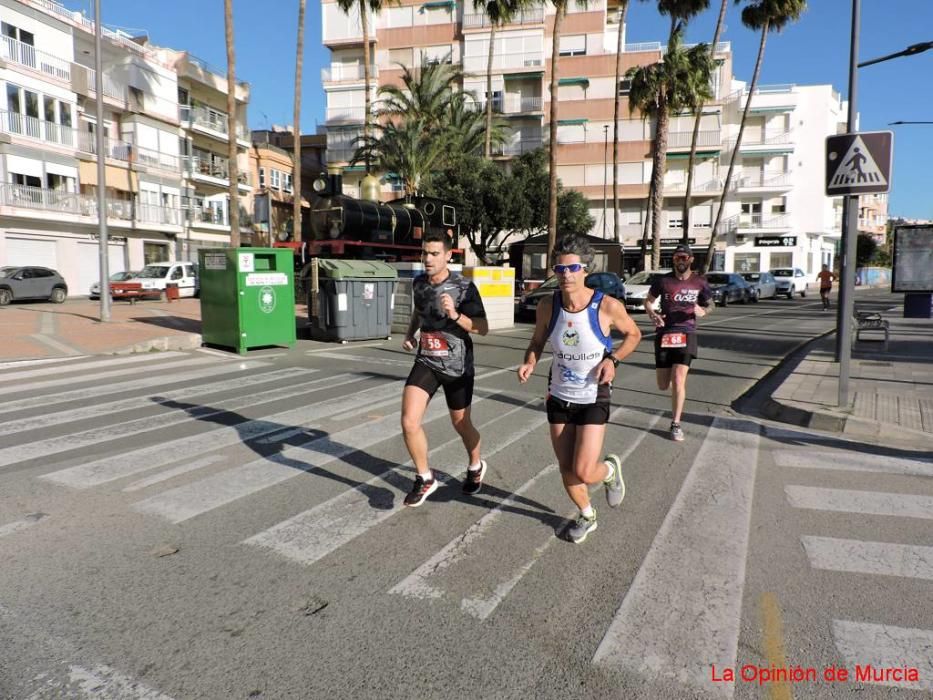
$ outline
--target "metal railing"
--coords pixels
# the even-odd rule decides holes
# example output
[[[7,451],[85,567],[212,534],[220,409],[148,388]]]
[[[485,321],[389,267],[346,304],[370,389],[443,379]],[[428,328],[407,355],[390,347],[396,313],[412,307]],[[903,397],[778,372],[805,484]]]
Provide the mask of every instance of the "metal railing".
[[[69,81],[71,74],[71,61],[37,49],[33,46],[29,45],[7,36],[1,36],[0,41],[0,58],[40,71],[50,76],[63,81]]]
[[[662,50],[662,46],[660,42],[642,42],[640,43],[628,43],[624,45],[624,52],[647,52],[660,51]]]
[[[544,67],[544,52],[539,52],[494,54],[494,70]],[[463,61],[464,71],[468,73],[485,73],[488,62],[488,56],[464,56]]]
[[[527,138],[519,141],[493,146],[493,155],[500,156],[516,156],[533,151],[541,147],[543,142],[541,137],[536,138]]]
[[[790,217],[786,214],[780,214],[776,215],[772,214],[765,215],[760,213],[754,213],[750,214],[738,214],[737,228],[752,228],[756,229],[777,228],[787,228],[790,223]]]
[[[364,66],[360,65],[346,65],[336,64],[328,68],[321,68],[321,78],[322,82],[333,82],[357,80],[364,80]],[[371,78],[376,78],[379,74],[379,67],[373,63],[370,67],[370,74]]]
[[[677,148],[690,148],[692,143],[692,131],[686,131],[682,132],[669,132],[667,145],[668,149]],[[721,140],[721,132],[718,130],[707,130],[698,132],[698,139],[697,143],[698,147],[720,146]]]
[[[73,148],[75,144],[75,133],[74,128],[39,119],[35,117],[25,116],[17,112],[5,111],[0,111],[0,132],[19,135],[49,143],[59,144]]]
[[[788,172],[755,172],[753,173],[743,174],[733,181],[732,186],[733,190],[741,188],[760,188],[789,186],[791,183],[791,174]]]
[[[544,22],[544,9],[539,7],[527,9],[516,15],[506,26],[512,25],[535,24],[539,24]],[[488,16],[484,13],[474,13],[464,12],[462,22],[463,28],[479,28],[491,26]]]
[[[543,98],[539,96],[511,96],[504,99],[493,99],[492,104],[494,112],[502,114],[519,114],[529,112],[537,112],[543,110]],[[481,112],[485,112],[486,106],[486,100],[480,100],[475,102],[476,109]]]
[[[185,172],[193,176],[199,176],[210,177],[225,180],[229,180],[229,162],[227,159],[208,155],[203,156],[194,155],[190,156],[185,156],[182,158],[185,168]]]
[[[794,134],[793,129],[776,133],[765,133],[756,135],[747,133],[743,134],[741,148],[748,146],[785,145],[794,143]],[[737,138],[733,138],[728,140],[726,145],[727,149],[731,149],[735,147]]]
[[[355,152],[356,148],[328,148],[326,152],[327,162],[349,162],[352,158]]]
[[[229,136],[228,125],[228,114],[202,104],[195,103],[193,104],[182,104],[178,106],[178,117],[181,122],[211,130],[227,137]],[[249,139],[249,131],[242,125],[236,124],[237,137],[243,139]]]
[[[0,205],[38,210],[55,213],[96,218],[98,210],[96,197],[73,192],[4,183],[0,188]],[[108,198],[104,201],[107,219],[180,226],[182,222],[181,211],[175,207],[139,204],[138,200]]]
[[[125,103],[127,99],[127,90],[126,86],[121,86],[109,76],[105,74],[103,77],[103,96]],[[87,86],[90,93],[96,95],[96,70],[78,64],[74,64],[75,70],[81,69],[87,72]]]
[[[127,142],[113,139],[105,138],[105,154],[107,158],[128,162],[134,162],[175,172],[179,172],[179,156],[172,154],[165,154],[152,149],[137,146],[131,142]],[[96,135],[86,132],[78,132],[78,147],[81,151],[95,155],[97,154],[97,142]]]
[[[691,194],[714,192],[722,190],[724,184],[722,179],[714,178],[701,183],[694,182],[691,186]],[[669,183],[665,181],[664,188],[665,194],[676,192],[686,192],[686,180],[678,180]]]

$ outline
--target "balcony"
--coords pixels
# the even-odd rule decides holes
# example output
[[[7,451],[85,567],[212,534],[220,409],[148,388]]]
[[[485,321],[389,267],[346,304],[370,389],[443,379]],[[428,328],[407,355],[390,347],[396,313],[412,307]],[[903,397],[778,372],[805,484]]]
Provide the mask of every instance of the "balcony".
[[[768,190],[778,190],[789,189],[793,186],[790,172],[754,172],[741,175],[731,183],[731,190],[738,190],[757,189]]]
[[[327,162],[331,163],[350,162],[355,152],[356,148],[328,148],[326,152]]]
[[[106,158],[126,162],[130,162],[169,171],[176,173],[180,173],[180,161],[178,156],[173,154],[165,154],[154,150],[136,146],[132,143],[113,139],[105,138],[105,150]],[[78,132],[78,151],[95,156],[97,155],[97,142],[96,135],[86,132]]]
[[[747,214],[743,214],[737,215],[737,220],[734,227],[736,230],[749,229],[757,230],[766,229],[785,229],[790,228],[791,224],[790,216],[787,214],[763,214],[759,213]]]
[[[322,83],[335,82],[361,81],[365,78],[363,65],[350,65],[334,64],[329,68],[321,68],[321,79]],[[379,67],[376,65],[370,65],[370,79],[376,79],[379,75]]]
[[[11,184],[2,184],[0,188],[0,206],[23,208],[54,214],[60,214],[97,219],[98,210],[96,197],[73,192]],[[118,222],[122,221],[162,225],[180,226],[182,221],[180,210],[176,208],[154,205],[139,205],[136,200],[128,200],[108,198],[105,203],[107,218]]]
[[[35,47],[3,35],[0,39],[0,59],[26,67],[43,73],[53,78],[67,82],[71,79],[71,61],[36,49]]]
[[[493,71],[520,71],[524,69],[542,71],[544,64],[544,51],[534,52],[494,54]],[[488,55],[478,56],[464,56],[463,61],[463,68],[465,73],[485,75],[488,63]]]
[[[492,104],[494,113],[508,115],[516,115],[543,112],[543,98],[539,96],[508,96],[504,99],[493,99]],[[481,112],[485,112],[486,108],[486,100],[478,100],[475,104],[475,108]]]
[[[543,8],[530,8],[521,12],[505,26],[515,26],[531,24],[540,24],[544,22],[544,12]],[[463,29],[479,29],[492,26],[489,20],[485,13],[476,13],[464,12],[463,16],[462,25]]]
[[[519,156],[537,149],[541,147],[543,142],[541,137],[531,137],[509,143],[493,146],[492,153],[495,156],[511,157],[515,156]]]
[[[781,150],[792,150],[795,139],[793,129],[779,132],[749,133],[747,132],[743,134],[740,151],[744,151],[747,148],[767,146],[768,147],[775,147]],[[736,138],[728,140],[727,149],[733,149],[736,143]]]
[[[72,127],[62,125],[32,117],[23,115],[17,112],[0,111],[0,132],[24,137],[48,143],[56,144],[71,148],[75,148],[75,132]]]
[[[693,131],[684,131],[682,132],[669,132],[668,137],[667,150],[691,150]],[[721,141],[721,132],[718,130],[702,130],[698,133],[697,148],[719,148]]]
[[[221,140],[228,140],[229,136],[227,113],[216,110],[205,105],[195,103],[187,105],[183,104],[178,107],[179,120],[188,127],[208,131],[210,136],[221,137]],[[242,125],[236,124],[237,139],[249,140],[249,131]]]
[[[202,154],[181,157],[185,174],[192,179],[221,187],[229,187],[229,160],[212,154]],[[237,172],[238,184],[240,188],[249,188],[249,180],[247,172]]]
[[[720,192],[723,190],[723,179],[715,178],[701,183],[695,180],[691,186],[691,196]],[[686,192],[686,180],[679,180],[664,184],[664,196],[683,196]]]

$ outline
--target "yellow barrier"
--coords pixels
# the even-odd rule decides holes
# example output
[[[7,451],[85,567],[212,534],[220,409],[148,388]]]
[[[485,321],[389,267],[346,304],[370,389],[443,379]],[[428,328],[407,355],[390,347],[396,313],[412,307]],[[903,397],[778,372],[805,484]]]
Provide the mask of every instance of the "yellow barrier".
[[[478,282],[474,282],[482,298],[502,297],[506,297],[510,298],[514,297],[514,284],[510,283]]]

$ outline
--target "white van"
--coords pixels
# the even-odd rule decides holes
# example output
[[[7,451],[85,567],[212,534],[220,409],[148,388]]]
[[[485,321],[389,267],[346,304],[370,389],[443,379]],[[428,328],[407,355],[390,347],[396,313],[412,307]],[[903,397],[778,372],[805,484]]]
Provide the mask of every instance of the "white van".
[[[191,262],[161,262],[147,264],[135,277],[132,281],[141,283],[143,290],[165,290],[169,283],[178,285],[180,297],[192,297],[197,296],[199,289],[197,265]]]

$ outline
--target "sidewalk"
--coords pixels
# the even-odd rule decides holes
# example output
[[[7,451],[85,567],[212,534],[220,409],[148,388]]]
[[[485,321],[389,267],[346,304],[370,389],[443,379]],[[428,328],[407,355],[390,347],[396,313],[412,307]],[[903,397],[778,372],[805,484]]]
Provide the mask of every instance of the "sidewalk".
[[[852,404],[847,411],[838,407],[839,364],[834,362],[835,334],[830,334],[814,342],[806,354],[784,379],[760,409],[763,414],[775,420],[816,429],[837,432],[863,441],[910,449],[933,452],[933,319],[902,319],[902,307],[891,308],[890,300],[864,307],[881,313],[890,325],[890,341],[886,352],[882,342],[862,340],[853,343],[848,395]],[[869,338],[881,337],[873,333]]]

